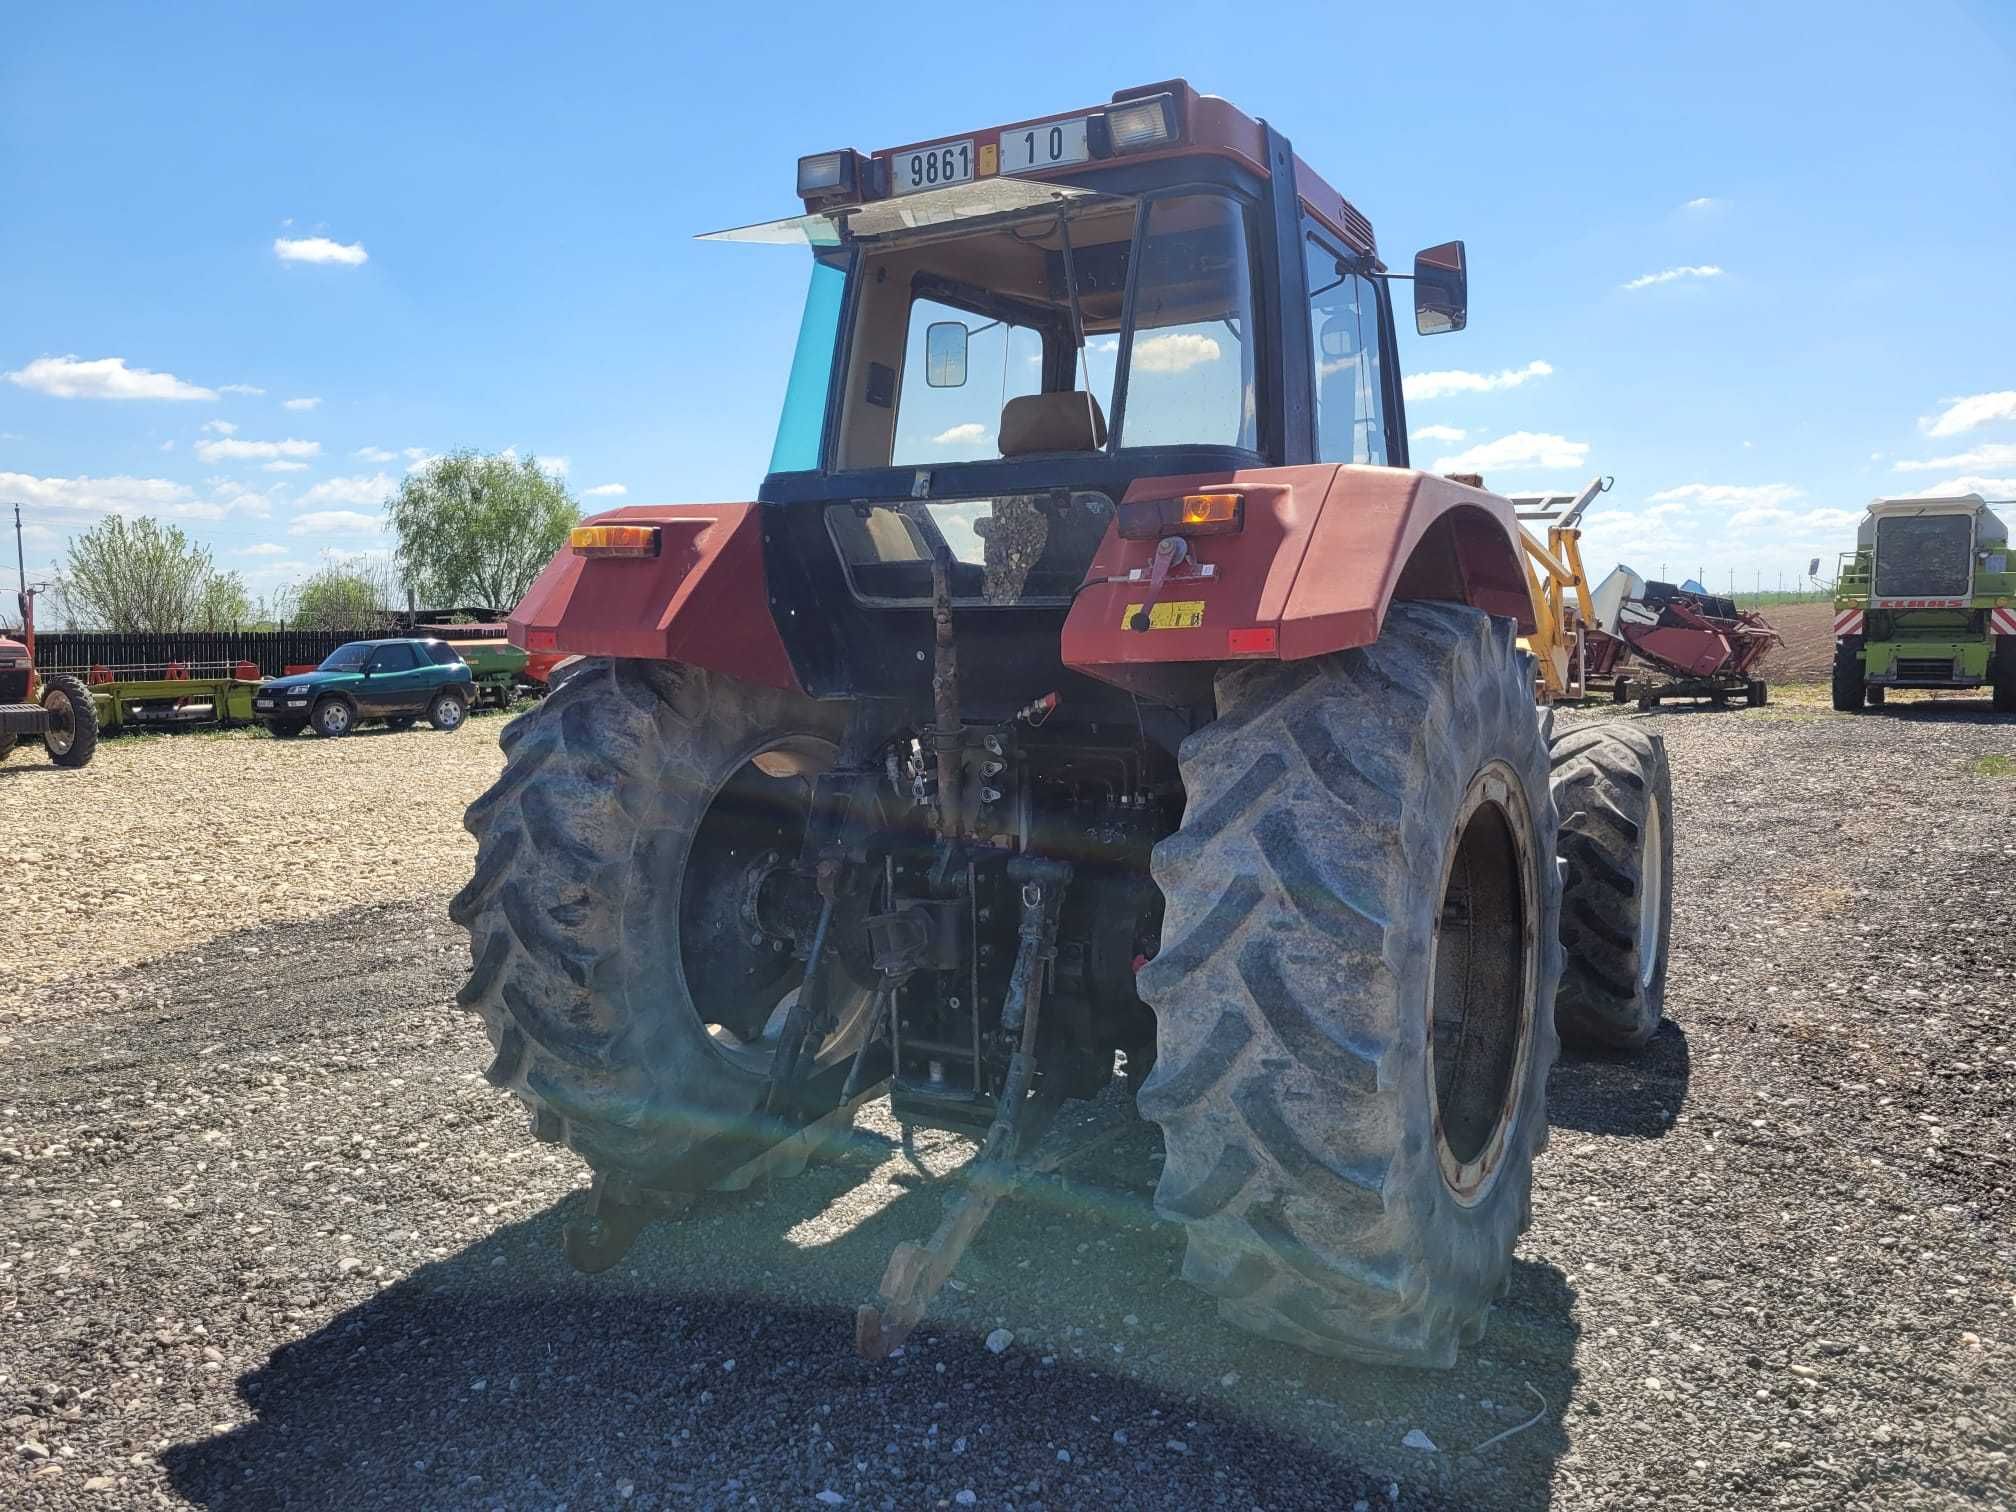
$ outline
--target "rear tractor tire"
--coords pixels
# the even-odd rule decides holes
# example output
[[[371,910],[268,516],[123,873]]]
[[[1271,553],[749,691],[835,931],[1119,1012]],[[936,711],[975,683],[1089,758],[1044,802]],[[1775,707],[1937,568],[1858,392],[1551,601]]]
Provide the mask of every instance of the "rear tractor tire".
[[[1832,708],[1838,712],[1856,712],[1863,707],[1866,688],[1866,670],[1862,655],[1864,641],[1862,635],[1841,637],[1836,642],[1832,674]]]
[[[507,760],[500,780],[468,809],[464,824],[479,842],[475,876],[450,903],[450,918],[470,931],[473,968],[457,1000],[481,1015],[496,1054],[485,1075],[527,1104],[538,1136],[566,1142],[602,1176],[654,1196],[678,1196],[706,1188],[723,1141],[752,1160],[793,1135],[764,1115],[780,1033],[805,967],[782,942],[752,931],[737,909],[763,889],[757,868],[799,853],[813,780],[836,755],[846,708],[689,667],[644,661],[588,661],[500,734]],[[866,1033],[872,968],[841,957],[832,981],[833,1032],[807,1050],[820,1068],[852,1055]],[[774,1160],[774,1175],[803,1165],[808,1141]],[[835,1112],[830,1102],[802,1110],[814,1119]]]
[[[46,750],[54,764],[66,768],[80,768],[88,764],[94,755],[100,732],[95,704],[85,683],[74,675],[57,672],[44,679],[41,702],[50,719],[49,727],[43,737]]]
[[[1529,1216],[1533,1157],[1546,1142],[1545,1080],[1558,1051],[1551,1012],[1559,970],[1559,890],[1546,750],[1533,700],[1533,660],[1516,649],[1512,624],[1458,605],[1405,601],[1392,604],[1377,644],[1312,660],[1228,667],[1217,679],[1218,719],[1184,740],[1179,757],[1189,800],[1180,830],[1155,848],[1152,871],[1167,900],[1163,947],[1137,979],[1158,1020],[1158,1058],[1139,1095],[1140,1112],[1163,1126],[1167,1153],[1156,1208],[1188,1231],[1184,1276],[1215,1295],[1228,1322],[1320,1353],[1390,1364],[1448,1367],[1462,1342],[1479,1338]]]
[[[1551,742],[1552,788],[1560,823],[1558,846],[1564,873],[1561,926],[1564,961],[1554,1017],[1564,1042],[1585,1047],[1628,1049],[1644,1045],[1657,1030],[1663,1010],[1672,906],[1672,804],[1670,768],[1662,740],[1637,728],[1609,725],[1571,730]]]

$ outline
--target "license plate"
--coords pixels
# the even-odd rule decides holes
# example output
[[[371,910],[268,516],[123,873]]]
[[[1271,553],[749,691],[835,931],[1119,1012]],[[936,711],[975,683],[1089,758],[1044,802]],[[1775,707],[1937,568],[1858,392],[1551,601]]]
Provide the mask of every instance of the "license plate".
[[[1076,118],[1002,133],[999,140],[1000,168],[1001,173],[1036,170],[1086,161],[1090,158],[1086,118]]]
[[[892,191],[899,196],[969,182],[975,177],[975,149],[971,138],[896,153],[893,158]]]
[[[272,700],[256,700],[254,706],[256,710],[270,710],[276,706]]]

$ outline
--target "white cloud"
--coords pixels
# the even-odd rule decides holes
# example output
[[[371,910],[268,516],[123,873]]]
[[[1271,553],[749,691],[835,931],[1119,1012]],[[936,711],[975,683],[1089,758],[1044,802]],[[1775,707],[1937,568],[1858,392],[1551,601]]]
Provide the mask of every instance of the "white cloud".
[[[1893,464],[1896,471],[1976,470],[1990,468],[2016,467],[2016,443],[1985,443],[1965,452],[1931,459],[1900,459]]]
[[[300,412],[310,411],[318,407],[322,402],[319,397],[297,397],[284,400],[282,406],[285,410]]]
[[[1590,443],[1570,440],[1555,434],[1518,431],[1472,447],[1463,452],[1438,459],[1430,470],[1440,473],[1482,473],[1488,475],[1494,471],[1561,470],[1583,467],[1590,448]]]
[[[171,439],[162,442],[159,449],[164,452],[173,452],[176,448],[177,444],[175,440]]]
[[[563,477],[568,473],[570,466],[570,459],[564,456],[542,456],[537,459],[541,470],[554,477]]]
[[[72,523],[109,514],[132,516],[144,514],[167,518],[216,521],[235,516],[263,517],[270,512],[265,495],[230,484],[212,484],[209,497],[199,497],[191,486],[165,479],[119,475],[103,477],[40,477],[16,472],[0,472],[0,497],[20,500],[45,516]]]
[[[352,453],[355,458],[375,463],[383,463],[395,460],[396,453],[374,446],[365,446]]]
[[[273,244],[274,251],[282,261],[350,266],[363,265],[368,259],[368,254],[361,243],[343,244],[326,237],[317,236],[304,238],[276,238]]]
[[[86,360],[73,356],[41,357],[4,376],[18,386],[55,397],[120,400],[215,400],[218,392],[180,379],[173,375],[140,368],[128,368],[123,358],[115,357]]]
[[[1491,392],[1519,386],[1534,378],[1551,375],[1554,371],[1549,363],[1535,359],[1523,368],[1502,370],[1491,375],[1459,370],[1434,371],[1406,376],[1403,383],[1404,397],[1410,401],[1435,399],[1455,394]]]
[[[984,425],[977,422],[969,422],[953,426],[931,437],[932,444],[943,446],[969,446],[984,443],[991,434]]]
[[[1627,290],[1634,290],[1684,279],[1705,279],[1723,276],[1724,269],[1715,265],[1689,265],[1670,268],[1654,273],[1643,275],[1625,283],[1622,287]]]
[[[236,554],[240,556],[264,557],[285,556],[288,550],[286,546],[274,543],[258,543],[240,549]]]
[[[389,476],[381,473],[370,476],[337,477],[325,480],[308,489],[299,502],[304,507],[319,505],[377,505],[397,490],[398,484]]]
[[[626,485],[619,483],[606,483],[588,488],[583,491],[583,497],[620,497],[628,494]]]
[[[228,394],[252,397],[263,396],[266,391],[261,387],[243,384],[225,384],[218,387],[219,394]]]
[[[306,470],[310,466],[306,462],[286,460],[275,460],[264,463],[262,470],[268,472],[280,473]]]
[[[2016,500],[2016,477],[2003,477],[1972,475],[1950,477],[1918,491],[1909,497],[1931,498],[1978,494],[1984,499]]]
[[[1678,501],[1693,504],[1744,507],[1779,507],[1802,496],[1803,490],[1794,485],[1779,483],[1756,485],[1713,485],[1701,483],[1690,483],[1660,490],[1649,496],[1649,502],[1656,504]]]
[[[213,419],[203,423],[201,427],[202,432],[228,437],[235,434],[239,428],[236,424],[220,419]]]
[[[1410,433],[1410,440],[1419,441],[1460,442],[1469,434],[1465,429],[1441,424],[1431,424],[1414,429]]]
[[[253,441],[226,439],[200,442],[195,449],[203,461],[214,463],[235,460],[271,460],[281,458],[312,458],[320,453],[320,443],[290,438],[282,441]]]
[[[1701,196],[1690,199],[1682,206],[1683,210],[1697,213],[1727,209],[1731,203],[1727,200],[1711,196]]]
[[[299,516],[290,528],[289,533],[295,536],[319,533],[372,533],[383,531],[383,517],[347,510],[313,512]]]
[[[1219,361],[1223,350],[1214,338],[1197,333],[1177,332],[1141,340],[1137,338],[1132,353],[1132,371],[1167,374],[1178,374],[1205,363]]]
[[[1950,436],[1991,422],[2016,420],[2016,390],[2003,390],[1941,401],[1945,407],[1938,415],[1921,419],[1919,425],[1922,433],[1934,438]]]

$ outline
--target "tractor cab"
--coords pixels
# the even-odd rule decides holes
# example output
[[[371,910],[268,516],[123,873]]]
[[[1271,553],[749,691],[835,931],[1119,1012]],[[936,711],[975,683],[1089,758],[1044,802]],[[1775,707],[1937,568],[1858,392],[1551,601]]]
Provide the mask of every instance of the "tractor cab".
[[[1409,464],[1389,280],[1368,220],[1296,157],[1278,131],[1175,80],[1119,93],[1107,104],[866,154],[845,148],[799,159],[797,185],[805,213],[704,239],[808,248],[811,280],[762,502],[772,507],[770,537],[820,594],[819,612],[784,628],[793,659],[816,693],[860,692],[887,681],[887,670],[868,648],[888,632],[889,613],[930,604],[934,550],[948,547],[955,606],[1032,609],[1050,643],[1119,507],[1141,479],[1215,476],[1320,462],[1402,467]],[[1452,242],[1421,255],[1414,274],[1417,330],[1460,330],[1467,302],[1462,245]],[[1016,629],[973,625],[969,651],[1003,672],[981,680],[1018,705],[1031,693],[1009,670],[1031,661]]]

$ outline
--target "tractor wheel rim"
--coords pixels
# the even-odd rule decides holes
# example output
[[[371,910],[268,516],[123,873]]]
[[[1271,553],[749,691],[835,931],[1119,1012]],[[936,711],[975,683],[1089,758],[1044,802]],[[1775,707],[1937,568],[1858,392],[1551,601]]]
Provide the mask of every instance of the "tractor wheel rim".
[[[68,699],[60,692],[50,692],[45,697],[43,706],[49,717],[49,725],[44,737],[46,748],[52,756],[68,755],[75,743],[75,728]]]
[[[1648,805],[1646,818],[1641,827],[1641,856],[1638,905],[1637,942],[1640,988],[1650,988],[1660,963],[1660,919],[1663,894],[1663,838],[1657,800]]]
[[[1426,1072],[1437,1159],[1445,1185],[1458,1204],[1473,1206],[1489,1196],[1511,1144],[1531,1056],[1538,980],[1538,876],[1532,848],[1530,810],[1517,776],[1507,764],[1494,760],[1473,777],[1457,816],[1442,867],[1442,895],[1430,948]]]

